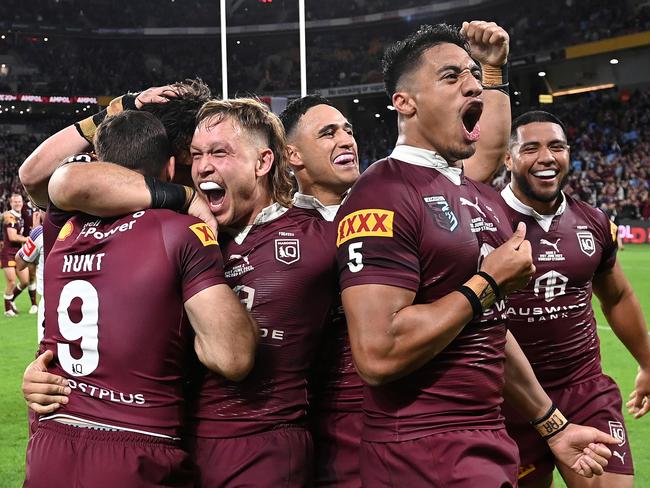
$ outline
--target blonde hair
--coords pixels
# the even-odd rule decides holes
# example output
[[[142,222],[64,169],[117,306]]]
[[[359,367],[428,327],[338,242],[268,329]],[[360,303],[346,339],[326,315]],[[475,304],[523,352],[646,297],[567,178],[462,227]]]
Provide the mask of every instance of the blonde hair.
[[[236,98],[225,100],[212,100],[205,103],[198,112],[196,121],[198,126],[207,121],[214,119],[214,124],[218,124],[226,118],[231,118],[243,128],[252,133],[260,134],[265,137],[274,156],[274,162],[269,173],[269,183],[273,201],[278,203],[285,207],[289,207],[291,203],[292,184],[289,172],[287,147],[285,131],[279,118],[269,110],[267,106],[258,100],[250,98]]]

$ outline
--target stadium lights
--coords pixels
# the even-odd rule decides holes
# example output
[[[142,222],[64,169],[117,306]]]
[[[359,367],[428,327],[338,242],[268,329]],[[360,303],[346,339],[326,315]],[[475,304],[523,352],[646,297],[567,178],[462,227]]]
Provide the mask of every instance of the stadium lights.
[[[20,113],[21,115],[24,114],[24,111],[21,110]]]
[[[48,42],[49,38],[48,37],[44,37],[44,42]]]
[[[518,91],[514,91],[513,94],[516,96],[520,95],[522,93]]]
[[[396,110],[394,106],[390,105],[387,105],[387,109],[392,111]]]
[[[610,59],[609,63],[613,65],[615,65],[619,63],[619,60],[617,58],[614,58]]]
[[[359,99],[358,98],[354,98],[356,99],[353,99],[353,103],[357,104],[359,103]]]
[[[3,68],[7,67],[6,66],[6,64],[4,63],[0,66]]]
[[[613,88],[617,85],[611,83],[607,83],[609,84],[596,85],[584,87],[575,88],[554,92],[551,94],[555,97],[569,95],[577,94],[595,91]]]
[[[546,72],[544,71],[539,71],[538,74],[539,77],[543,77],[546,76]]]
[[[241,43],[240,39],[239,41],[238,39],[236,42],[237,45],[240,45]]]
[[[380,114],[379,113],[375,113],[375,117],[378,118],[380,118]]]
[[[5,35],[1,35],[0,38],[4,40],[6,37]]]

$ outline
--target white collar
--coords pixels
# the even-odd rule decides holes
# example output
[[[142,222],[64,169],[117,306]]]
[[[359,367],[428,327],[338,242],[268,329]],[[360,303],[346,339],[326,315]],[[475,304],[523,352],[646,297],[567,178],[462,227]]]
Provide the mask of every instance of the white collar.
[[[543,215],[537,212],[536,210],[520,201],[513,192],[509,183],[501,192],[501,194],[506,204],[519,213],[533,217],[546,233],[550,228],[551,223],[554,217],[562,214],[566,208],[566,198],[563,192],[560,192],[562,198],[562,202],[554,214],[550,215]]]
[[[330,222],[333,221],[340,206],[340,204],[332,205],[323,205],[316,197],[298,192],[295,192],[293,199],[293,205],[296,207],[306,209],[315,209],[322,215],[324,219]]]
[[[406,145],[397,145],[391,153],[390,158],[396,159],[411,164],[436,169],[454,184],[459,186],[461,183],[462,168],[450,167],[446,160],[437,153],[432,151],[417,147]]]
[[[248,225],[236,234],[232,234],[234,239],[237,244],[241,245],[253,227],[253,226],[267,223],[278,218],[284,214],[289,209],[276,202],[262,209],[255,219],[253,223]]]
[[[23,215],[21,214],[23,213],[15,211],[12,209],[9,210],[9,211],[14,217],[19,218]]]

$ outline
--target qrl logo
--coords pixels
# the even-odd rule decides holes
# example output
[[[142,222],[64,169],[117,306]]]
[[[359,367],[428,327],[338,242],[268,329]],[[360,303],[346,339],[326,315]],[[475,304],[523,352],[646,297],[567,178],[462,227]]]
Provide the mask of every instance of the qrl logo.
[[[275,239],[275,256],[277,260],[286,264],[291,264],[298,261],[300,258],[300,243],[298,239]]]
[[[620,441],[618,445],[619,447],[625,445],[626,441],[625,429],[623,425],[620,421],[608,421],[611,436],[614,437]]]
[[[546,301],[551,302],[556,297],[564,295],[566,290],[566,286],[568,282],[568,278],[556,271],[549,271],[535,280],[534,289],[535,295],[539,296],[542,291]]]

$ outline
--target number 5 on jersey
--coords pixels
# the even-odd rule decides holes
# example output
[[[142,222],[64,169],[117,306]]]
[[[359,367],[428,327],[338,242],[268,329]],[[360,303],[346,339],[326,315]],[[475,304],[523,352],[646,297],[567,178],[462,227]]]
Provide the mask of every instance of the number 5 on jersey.
[[[347,264],[350,271],[356,273],[362,270],[364,266],[363,261],[363,257],[361,253],[363,242],[356,242],[349,245],[348,249],[349,253],[349,259]]]

